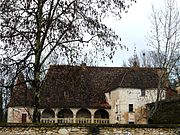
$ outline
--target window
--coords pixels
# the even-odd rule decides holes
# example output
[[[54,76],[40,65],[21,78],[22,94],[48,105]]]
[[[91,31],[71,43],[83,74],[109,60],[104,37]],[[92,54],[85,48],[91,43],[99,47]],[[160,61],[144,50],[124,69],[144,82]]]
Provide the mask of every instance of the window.
[[[118,122],[120,120],[118,115],[116,119],[117,119]]]
[[[121,121],[121,115],[119,113],[116,117],[117,122],[118,121]]]
[[[145,96],[145,89],[141,89],[141,96]]]
[[[133,112],[133,104],[129,104],[129,112]]]
[[[115,113],[118,113],[118,105],[116,105],[115,109]]]

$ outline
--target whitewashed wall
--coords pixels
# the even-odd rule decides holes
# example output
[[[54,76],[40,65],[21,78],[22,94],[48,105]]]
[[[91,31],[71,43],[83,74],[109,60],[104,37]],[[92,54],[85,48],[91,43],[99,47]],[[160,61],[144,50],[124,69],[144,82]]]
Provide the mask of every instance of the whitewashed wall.
[[[32,121],[31,122],[33,111],[33,109],[32,108],[18,107],[12,107],[14,108],[10,107],[8,109],[8,115],[7,122],[10,123],[22,123],[22,115],[25,114],[27,115],[26,121],[27,123],[31,123]]]
[[[147,123],[146,118],[146,111],[145,104],[153,102],[156,100],[157,89],[146,89],[145,92],[145,96],[141,96],[141,89],[125,88],[118,88],[106,94],[105,94],[109,103],[111,106],[111,123],[115,123],[128,124],[130,119],[131,119],[131,122],[133,122],[137,124],[143,124]],[[129,113],[129,104],[133,104],[133,112],[135,113]]]

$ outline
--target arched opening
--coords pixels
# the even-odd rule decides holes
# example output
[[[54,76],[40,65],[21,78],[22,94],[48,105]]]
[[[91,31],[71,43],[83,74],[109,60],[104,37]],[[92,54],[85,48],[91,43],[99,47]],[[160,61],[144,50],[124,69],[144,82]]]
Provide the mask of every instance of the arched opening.
[[[41,118],[41,122],[46,123],[55,123],[55,112],[51,109],[47,108],[49,109],[45,109],[42,113]]]
[[[77,113],[76,117],[79,118],[91,118],[91,114],[89,110],[85,109],[80,109]]]
[[[63,109],[59,111],[57,115],[58,118],[73,118],[73,112],[69,109]]]
[[[59,111],[57,115],[58,119],[57,120],[58,123],[73,123],[73,112],[69,109],[63,109]]]
[[[81,109],[77,112],[76,117],[76,123],[91,123],[91,114],[89,110],[85,109]]]
[[[94,123],[98,123],[105,124],[109,123],[109,114],[106,110],[102,109],[97,110],[94,114]]]
[[[55,118],[55,112],[51,109],[45,109],[42,113],[41,118]]]
[[[100,109],[96,111],[94,115],[94,118],[100,118],[105,119],[109,119],[109,114],[106,110],[102,109]]]

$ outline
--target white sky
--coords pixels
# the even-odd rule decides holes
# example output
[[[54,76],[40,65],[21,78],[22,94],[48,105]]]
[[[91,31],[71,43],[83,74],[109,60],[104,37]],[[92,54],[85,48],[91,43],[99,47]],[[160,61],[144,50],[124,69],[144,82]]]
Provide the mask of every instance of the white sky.
[[[151,24],[149,18],[152,12],[152,5],[154,5],[157,10],[162,9],[166,0],[137,0],[137,3],[133,4],[128,11],[128,13],[124,14],[123,15],[121,20],[116,20],[112,18],[111,19],[107,19],[105,23],[114,30],[115,30],[122,40],[122,44],[127,46],[129,49],[129,51],[122,50],[118,50],[116,53],[116,54],[113,59],[114,62],[112,64],[110,61],[106,61],[106,66],[122,66],[123,61],[126,61],[127,63],[128,58],[134,55],[134,49],[136,46],[136,52],[138,55],[140,51],[144,50],[148,50],[152,49],[148,46],[147,45],[146,39],[147,35],[150,30]],[[178,0],[176,1],[180,2]]]

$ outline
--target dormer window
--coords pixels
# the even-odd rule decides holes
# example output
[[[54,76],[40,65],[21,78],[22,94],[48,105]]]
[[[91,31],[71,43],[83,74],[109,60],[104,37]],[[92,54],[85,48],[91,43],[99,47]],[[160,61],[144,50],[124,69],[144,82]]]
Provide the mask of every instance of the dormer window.
[[[68,91],[64,91],[63,95],[64,93],[64,97],[65,99],[69,98],[69,92]]]
[[[145,96],[145,89],[141,89],[141,96]]]

